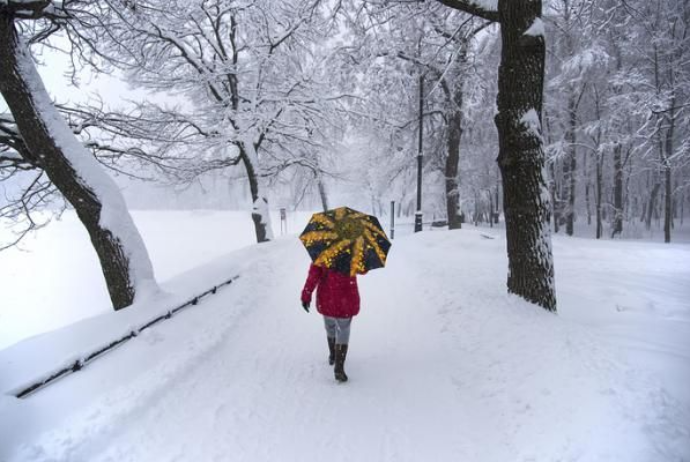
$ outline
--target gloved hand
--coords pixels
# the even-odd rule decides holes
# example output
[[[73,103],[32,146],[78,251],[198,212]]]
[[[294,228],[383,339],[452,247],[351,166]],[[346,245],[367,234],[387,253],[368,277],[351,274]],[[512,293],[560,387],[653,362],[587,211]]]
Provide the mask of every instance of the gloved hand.
[[[302,305],[304,309],[308,314],[309,312],[310,302],[308,302],[302,301]]]

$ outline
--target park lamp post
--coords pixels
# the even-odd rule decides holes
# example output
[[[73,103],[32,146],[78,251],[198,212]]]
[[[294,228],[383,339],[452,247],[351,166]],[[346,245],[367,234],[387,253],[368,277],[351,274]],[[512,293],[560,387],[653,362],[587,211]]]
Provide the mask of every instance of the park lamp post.
[[[423,216],[422,211],[422,175],[423,145],[423,93],[424,77],[422,73],[419,79],[419,129],[417,163],[417,196],[415,217],[414,232],[422,232],[422,220]]]

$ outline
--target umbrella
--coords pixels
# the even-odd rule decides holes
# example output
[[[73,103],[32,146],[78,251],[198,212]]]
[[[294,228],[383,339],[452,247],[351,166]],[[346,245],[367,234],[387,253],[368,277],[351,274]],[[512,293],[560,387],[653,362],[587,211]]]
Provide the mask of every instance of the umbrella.
[[[314,214],[300,237],[310,256],[315,265],[333,269],[352,276],[385,266],[386,257],[391,245],[377,218],[346,207],[342,207],[328,211]]]

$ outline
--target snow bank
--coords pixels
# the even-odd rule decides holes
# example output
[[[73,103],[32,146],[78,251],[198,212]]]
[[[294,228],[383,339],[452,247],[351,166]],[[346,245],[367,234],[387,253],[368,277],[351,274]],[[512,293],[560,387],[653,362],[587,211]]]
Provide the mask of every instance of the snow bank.
[[[69,364],[158,315],[166,313],[169,308],[233,275],[256,268],[260,260],[273,250],[273,243],[256,249],[243,250],[175,278],[162,286],[166,294],[148,302],[85,320],[50,333],[30,338],[0,352],[0,460],[6,461],[15,450],[45,432],[74,413],[99,409],[98,413],[107,411],[106,427],[121,412],[126,413],[168,386],[175,375],[181,373],[211,349],[224,335],[234,317],[242,313],[243,306],[224,306],[218,299],[225,291],[232,290],[246,296],[258,291],[252,280],[239,284],[240,279],[194,306],[180,312],[167,321],[154,325],[136,337],[90,364],[80,371],[65,377],[23,399],[10,397],[16,390],[38,378],[47,376],[58,367]],[[224,319],[206,318],[208,308],[221,305],[225,314]],[[29,451],[18,456],[18,460],[45,460],[46,456]],[[90,421],[79,427],[80,437],[85,437],[95,430]]]

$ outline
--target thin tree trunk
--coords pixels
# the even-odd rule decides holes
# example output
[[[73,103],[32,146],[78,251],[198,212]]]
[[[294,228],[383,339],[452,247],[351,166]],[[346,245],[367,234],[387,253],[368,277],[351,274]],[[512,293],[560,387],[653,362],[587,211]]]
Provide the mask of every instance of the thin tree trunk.
[[[317,185],[321,202],[322,207],[324,211],[330,210],[329,209],[328,200],[325,185],[322,179],[321,175],[319,175],[317,179]]]
[[[666,165],[664,169],[665,177],[665,196],[664,219],[664,243],[671,243],[672,215],[672,199],[673,195],[672,188],[672,173],[670,165]]]
[[[647,211],[645,217],[645,227],[647,230],[651,230],[651,225],[652,219],[654,215],[654,211],[656,207],[656,202],[661,186],[661,184],[657,181],[654,185],[651,192],[648,203],[647,207]]]
[[[577,155],[576,143],[577,105],[574,91],[571,87],[568,102],[568,121],[567,130],[565,134],[565,139],[568,145],[568,157],[565,159],[564,166],[565,179],[568,183],[568,203],[566,215],[566,234],[573,237],[574,231],[575,209],[576,179]]]
[[[672,200],[673,196],[672,179],[672,168],[670,159],[673,154],[673,146],[675,127],[675,100],[672,99],[672,103],[670,109],[669,126],[667,130],[666,135],[664,154],[662,161],[664,171],[665,181],[664,231],[664,239],[665,243],[671,243],[672,213]]]
[[[541,0],[498,0],[498,11],[502,34],[502,53],[499,71],[496,124],[499,136],[499,150],[498,163],[502,174],[504,190],[503,196],[509,264],[508,290],[549,310],[556,311],[554,274],[549,227],[550,213],[549,195],[543,172],[545,161],[541,125],[542,100],[544,73],[545,45],[544,37],[525,35],[525,31],[537,21],[541,21]]]
[[[252,219],[254,226],[257,243],[267,242],[273,239],[273,235],[271,225],[268,205],[268,201],[265,190],[266,188],[257,170],[258,162],[258,157],[250,139],[240,144],[240,152],[243,163],[245,167],[250,188],[251,198],[253,203],[252,214]]]
[[[611,237],[621,234],[623,229],[623,173],[622,150],[622,146],[620,143],[616,143],[613,150],[614,176],[614,216],[613,227]]]
[[[78,141],[54,106],[34,66],[28,47],[22,42],[16,30],[12,16],[0,13],[0,90],[13,116],[19,130],[31,153],[40,153],[43,168],[50,179],[74,209],[87,231],[99,259],[113,306],[116,310],[131,305],[139,292],[144,289],[153,290],[157,288],[147,250],[129,213],[118,187],[102,169],[91,153]]]
[[[499,210],[500,206],[499,201],[499,195],[500,175],[500,171],[497,170],[496,182],[495,191],[495,209],[494,214],[495,224],[499,224]]]
[[[556,161],[554,160],[549,164],[550,178],[551,176],[549,183],[550,195],[552,202],[553,219],[554,233],[558,233],[560,229],[560,221],[561,215],[559,205],[558,187],[556,179],[556,166],[555,168]]]
[[[596,196],[595,200],[596,214],[596,238],[599,239],[603,236],[602,207],[603,183],[603,159],[604,161],[603,153],[599,153],[599,157],[596,162]]]
[[[459,211],[459,197],[458,174],[460,151],[460,144],[462,132],[461,94],[458,96],[456,93],[456,104],[459,97],[461,103],[451,110],[448,121],[448,135],[446,147],[445,180],[446,204],[447,210],[448,226],[450,230],[461,228],[461,221]]]
[[[491,195],[491,191],[489,191],[489,199],[490,203],[489,208],[489,223],[491,228],[493,228],[494,221],[493,220],[493,211],[494,207],[493,202],[493,196]]]
[[[558,187],[556,175],[556,166],[557,160],[554,158],[547,162],[549,175],[548,180],[549,191],[551,202],[551,210],[553,221],[554,233],[559,233],[560,221],[558,194]],[[550,119],[545,111],[543,115],[547,129],[548,144],[551,144],[552,140],[550,139],[552,131],[551,130]]]
[[[583,158],[583,171],[585,175],[585,199],[587,219],[587,225],[591,227],[592,221],[591,198],[591,177],[590,172],[591,168],[588,164],[589,151],[585,151]]]

